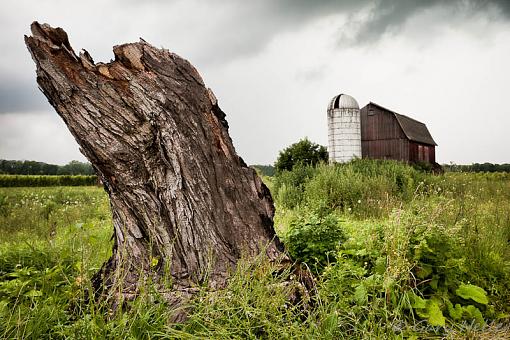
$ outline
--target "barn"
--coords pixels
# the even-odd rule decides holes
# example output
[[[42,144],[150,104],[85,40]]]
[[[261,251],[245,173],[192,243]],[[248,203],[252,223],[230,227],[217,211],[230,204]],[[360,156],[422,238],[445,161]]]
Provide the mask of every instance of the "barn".
[[[391,159],[410,162],[421,162],[435,164],[435,146],[437,145],[425,124],[407,116],[395,112],[372,102],[371,102],[360,110],[362,158],[385,159]]]
[[[436,144],[425,124],[407,116],[395,112],[375,103],[371,102],[360,110],[357,102],[352,96],[341,94],[332,98],[328,107],[328,149],[331,162],[346,162],[354,158],[391,159],[414,163],[424,162],[438,166],[435,162],[435,148]]]

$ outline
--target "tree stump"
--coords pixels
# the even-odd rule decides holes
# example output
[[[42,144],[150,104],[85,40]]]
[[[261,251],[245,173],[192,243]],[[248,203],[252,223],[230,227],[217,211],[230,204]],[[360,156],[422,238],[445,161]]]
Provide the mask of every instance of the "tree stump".
[[[84,49],[77,57],[63,29],[35,22],[31,26],[32,36],[25,36],[25,42],[37,67],[37,81],[42,91],[65,123],[99,176],[110,199],[114,230],[113,254],[94,279],[95,285],[102,288],[116,301],[136,296],[139,287],[149,280],[157,285],[165,277],[171,277],[170,299],[178,303],[203,284],[213,289],[224,287],[228,276],[242,255],[250,257],[265,251],[271,261],[282,255],[283,248],[273,228],[274,205],[269,191],[253,169],[249,168],[236,153],[228,133],[228,125],[212,91],[206,87],[197,70],[186,60],[164,49],[158,49],[144,41],[114,46],[115,59],[108,63],[96,63]]]

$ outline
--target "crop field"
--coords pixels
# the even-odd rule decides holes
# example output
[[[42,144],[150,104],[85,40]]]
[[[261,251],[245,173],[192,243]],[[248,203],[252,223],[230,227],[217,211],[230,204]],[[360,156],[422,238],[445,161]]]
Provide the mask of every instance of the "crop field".
[[[281,283],[292,273],[274,274],[278,264],[268,262],[264,257],[243,260],[231,277],[229,286],[222,291],[210,292],[203,288],[190,305],[189,319],[179,325],[170,323],[172,312],[150,284],[143,287],[137,300],[114,312],[94,301],[90,294],[92,277],[111,253],[113,229],[107,195],[101,187],[0,187],[0,338],[43,338],[198,339],[257,338],[280,339],[302,338],[313,339],[368,339],[372,338],[423,339],[445,338],[458,339],[510,339],[510,173],[451,173],[432,175],[397,162],[356,160],[348,164],[297,167],[263,179],[271,190],[276,206],[275,227],[291,258],[314,273],[317,288],[295,305],[288,303],[289,287]]]

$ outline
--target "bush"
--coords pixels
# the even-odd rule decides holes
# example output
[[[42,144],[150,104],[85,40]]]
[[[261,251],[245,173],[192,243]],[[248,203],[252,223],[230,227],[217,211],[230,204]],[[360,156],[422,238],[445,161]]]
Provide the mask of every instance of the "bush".
[[[314,213],[310,213],[299,217],[295,220],[291,222],[288,232],[285,238],[287,250],[293,259],[307,264],[315,268],[320,268],[335,260],[336,252],[338,248],[345,240],[345,235],[340,227],[338,218],[333,215],[329,215],[321,217]]]
[[[292,171],[281,171],[275,177],[272,193],[279,205],[286,208],[293,208],[299,205],[307,206],[315,210],[337,211],[352,213],[360,217],[377,216],[391,211],[392,203],[398,200],[409,201],[418,193],[428,191],[436,179],[401,162],[377,160],[362,160],[358,159],[347,163],[339,163],[332,165],[305,166],[301,165],[295,166]]]
[[[296,165],[315,165],[321,162],[328,162],[328,153],[326,147],[311,142],[306,138],[305,138],[281,151],[280,152],[274,166],[277,172],[286,171],[291,171]]]
[[[309,179],[313,177],[316,171],[314,167],[303,165],[298,165],[291,171],[283,171],[277,174],[275,178],[272,193],[278,203],[287,208],[293,208],[297,206],[301,203],[305,184]]]

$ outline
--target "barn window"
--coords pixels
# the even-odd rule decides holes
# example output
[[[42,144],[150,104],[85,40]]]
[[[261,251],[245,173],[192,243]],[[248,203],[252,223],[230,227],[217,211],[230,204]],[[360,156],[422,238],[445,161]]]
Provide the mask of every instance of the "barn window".
[[[370,116],[375,115],[375,110],[371,109],[368,110],[368,115]]]

